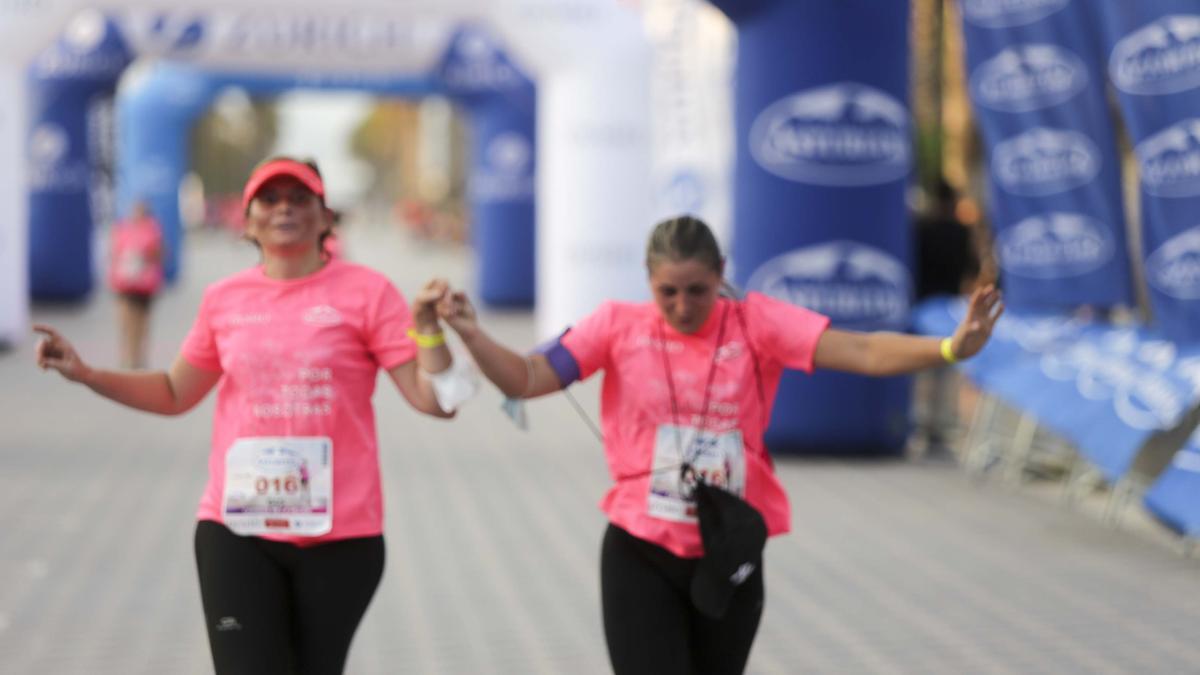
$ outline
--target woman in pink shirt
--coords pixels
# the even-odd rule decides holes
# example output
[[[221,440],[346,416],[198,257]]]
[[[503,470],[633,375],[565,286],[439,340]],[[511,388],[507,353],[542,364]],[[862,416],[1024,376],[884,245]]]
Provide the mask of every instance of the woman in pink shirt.
[[[117,371],[92,368],[52,327],[35,326],[45,337],[37,347],[37,362],[117,402],[150,412],[175,416],[191,409],[214,387],[218,387],[207,486],[199,504],[195,551],[210,645],[217,673],[341,673],[353,634],[380,580],[384,559],[382,501],[374,415],[371,400],[378,370],[385,369],[405,399],[417,410],[438,417],[451,417],[453,405],[438,391],[452,361],[439,329],[435,303],[448,291],[444,281],[433,280],[417,295],[413,313],[387,277],[367,268],[331,258],[321,248],[329,229],[322,178],[314,165],[280,157],[259,165],[245,185],[246,236],[261,250],[261,264],[212,284],[206,291],[193,326],[169,371]]]
[[[163,282],[163,239],[160,224],[150,213],[146,203],[139,201],[133,206],[130,217],[113,225],[110,242],[109,285],[118,294],[118,301],[121,353],[121,365],[125,368],[143,368],[145,363],[145,348],[148,331],[150,307]]]
[[[897,375],[969,357],[982,349],[1003,306],[995,288],[980,289],[971,297],[969,313],[953,336],[942,340],[888,332],[860,333],[830,328],[827,317],[753,292],[741,301],[722,295],[724,262],[710,229],[696,218],[682,217],[659,223],[650,238],[646,258],[653,303],[608,302],[528,358],[497,343],[481,329],[466,295],[456,292],[439,301],[439,314],[459,334],[486,376],[512,399],[546,395],[604,369],[601,412],[605,451],[614,484],[601,503],[610,521],[602,546],[601,575],[604,624],[611,664],[617,673],[740,673],[745,666],[763,607],[761,548],[764,537],[789,531],[790,507],[762,440],[782,370],[826,368],[873,376]],[[711,536],[721,550],[704,550],[709,537],[697,523],[697,495],[707,501],[714,492],[697,484],[715,485],[734,518],[750,513],[757,525]]]

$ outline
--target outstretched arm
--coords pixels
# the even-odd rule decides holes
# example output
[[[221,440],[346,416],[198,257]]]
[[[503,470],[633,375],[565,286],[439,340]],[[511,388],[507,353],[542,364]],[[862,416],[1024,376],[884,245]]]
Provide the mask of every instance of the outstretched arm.
[[[563,386],[546,356],[539,354],[523,356],[491,338],[479,325],[474,309],[464,292],[454,292],[446,297],[438,306],[439,315],[456,331],[485,376],[510,398],[533,398],[560,390]]]
[[[169,371],[124,371],[97,369],[88,366],[79,356],[71,344],[49,325],[36,324],[33,328],[44,336],[36,348],[37,364],[43,369],[54,369],[70,380],[84,384],[100,395],[132,408],[164,415],[178,415],[191,409],[210,391],[220,378],[220,373],[197,368],[178,356]]]
[[[942,346],[943,339],[882,331],[868,333],[829,329],[818,340],[814,361],[815,367],[871,376],[888,376],[908,373],[945,364],[947,359]],[[973,356],[985,346],[996,322],[1004,308],[1000,292],[990,285],[976,290],[970,298],[967,314],[949,339],[949,355],[953,361],[963,360]]]

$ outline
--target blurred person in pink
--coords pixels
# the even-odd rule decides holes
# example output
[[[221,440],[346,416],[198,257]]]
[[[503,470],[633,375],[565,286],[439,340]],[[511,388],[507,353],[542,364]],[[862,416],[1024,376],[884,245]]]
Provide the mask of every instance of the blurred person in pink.
[[[278,157],[260,165],[245,184],[246,235],[261,251],[261,264],[209,285],[192,327],[169,371],[104,370],[87,365],[68,341],[47,325],[34,327],[45,336],[37,348],[37,363],[126,406],[168,416],[190,411],[215,386],[218,390],[209,461],[209,479],[198,508],[194,548],[213,663],[218,673],[341,673],[351,640],[381,578],[384,563],[383,504],[372,396],[378,370],[384,369],[410,406],[434,417],[452,417],[454,404],[445,404],[437,385],[453,361],[439,330],[436,303],[448,291],[445,281],[433,280],[416,295],[412,309],[391,282],[375,270],[331,258],[322,247],[330,228],[321,176],[314,164]]]
[[[111,232],[108,277],[109,285],[118,297],[118,316],[120,351],[120,363],[124,368],[137,369],[145,366],[150,306],[162,286],[164,275],[163,260],[164,256],[162,231],[159,222],[151,215],[146,202],[138,201],[134,205],[128,218],[114,223]]]
[[[791,507],[762,440],[783,369],[825,368],[873,376],[889,376],[938,366],[974,355],[984,346],[1004,305],[994,287],[977,289],[971,298],[968,314],[953,336],[939,339],[887,332],[862,333],[830,328],[828,317],[754,292],[739,300],[723,288],[724,259],[708,226],[688,215],[656,225],[645,253],[652,303],[606,302],[550,343],[526,357],[496,342],[483,330],[465,293],[455,291],[438,301],[439,316],[457,332],[485,375],[512,400],[550,394],[603,369],[601,425],[605,454],[614,484],[600,503],[610,522],[601,550],[601,595],[605,633],[612,667],[617,674],[739,673],[744,670],[765,601],[760,555],[767,536],[790,531]],[[727,527],[720,524],[722,517],[740,518],[751,513],[762,533],[756,542],[752,527]]]

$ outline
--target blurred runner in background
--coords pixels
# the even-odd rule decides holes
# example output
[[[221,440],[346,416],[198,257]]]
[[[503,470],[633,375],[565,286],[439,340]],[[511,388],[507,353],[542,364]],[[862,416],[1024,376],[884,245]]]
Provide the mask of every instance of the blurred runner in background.
[[[120,351],[119,362],[123,368],[138,369],[145,367],[150,307],[163,282],[163,235],[158,221],[151,215],[146,202],[138,201],[134,205],[128,218],[114,224],[111,232],[109,274],[109,284],[118,297],[118,315]]]

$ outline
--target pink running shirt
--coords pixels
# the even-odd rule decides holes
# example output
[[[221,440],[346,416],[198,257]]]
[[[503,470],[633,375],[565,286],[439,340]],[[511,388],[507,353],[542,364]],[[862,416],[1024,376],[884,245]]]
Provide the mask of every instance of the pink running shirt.
[[[384,275],[359,265],[332,259],[318,272],[299,279],[279,280],[267,277],[258,266],[212,284],[206,291],[197,318],[180,351],[184,359],[197,368],[221,372],[209,463],[209,480],[198,509],[197,518],[221,522],[226,452],[237,439],[252,437],[329,437],[333,444],[333,530],[321,536],[267,535],[263,538],[305,545],[345,538],[379,535],[383,530],[383,506],[372,396],[379,368],[387,370],[415,358],[416,346],[406,334],[413,321],[405,299]]]
[[[651,470],[661,429],[674,423],[666,372],[669,365],[682,426],[703,424],[707,432],[741,435],[744,457],[744,498],[763,514],[770,536],[790,530],[790,505],[763,444],[763,434],[784,367],[811,373],[817,342],[830,323],[826,316],[752,292],[741,303],[721,297],[704,325],[694,334],[679,333],[666,324],[655,304],[606,303],[565,333],[560,342],[577,362],[581,379],[603,368],[601,415],[607,461],[615,484],[600,503],[611,522],[640,538],[661,545],[680,557],[700,557],[704,551],[696,523],[653,515],[652,478],[641,474]],[[723,314],[725,323],[706,415],[700,415]],[[757,355],[766,410],[760,404],[754,361]],[[736,312],[740,311],[748,336]]]
[[[108,274],[110,287],[116,292],[152,295],[158,291],[163,281],[162,243],[163,239],[159,224],[151,216],[116,222],[113,226],[110,243],[110,260]]]

